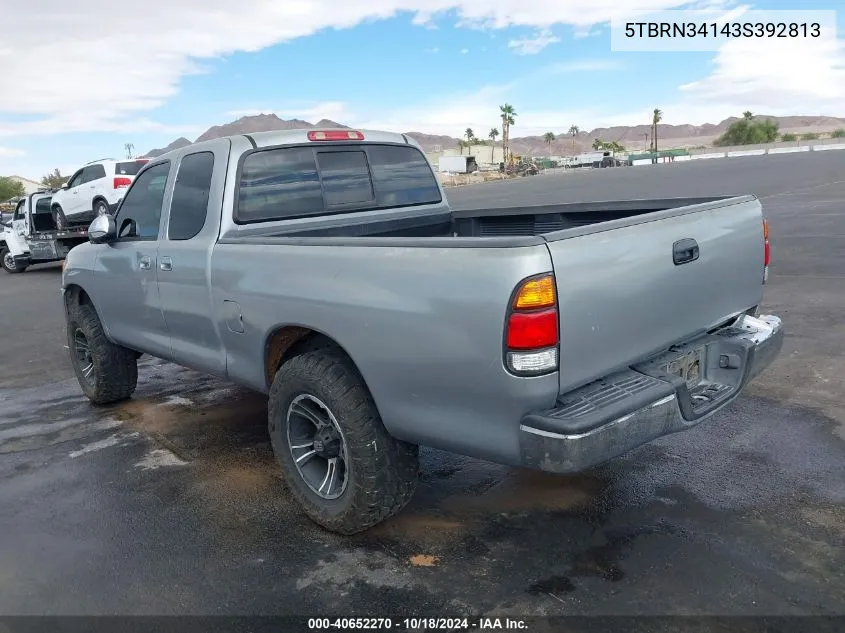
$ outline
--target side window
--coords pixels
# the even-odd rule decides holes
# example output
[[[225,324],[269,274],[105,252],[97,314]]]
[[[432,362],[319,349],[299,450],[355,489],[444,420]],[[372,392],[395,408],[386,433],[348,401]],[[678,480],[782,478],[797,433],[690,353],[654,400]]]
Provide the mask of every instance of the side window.
[[[183,156],[178,170],[171,202],[167,235],[169,240],[185,240],[193,238],[201,231],[206,221],[209,197],[214,164],[214,154],[210,152],[201,152]]]
[[[105,178],[106,175],[105,170],[103,165],[98,164],[88,166],[83,169],[83,174],[82,183],[90,182],[98,179]]]
[[[118,228],[118,238],[153,241],[158,238],[164,192],[170,166],[170,162],[164,162],[155,165],[141,173],[135,180],[124,199],[115,218]]]
[[[327,206],[343,205],[359,203],[375,202],[375,198],[366,157],[364,151],[335,151],[331,152],[318,152],[319,169],[322,180],[324,198]]]
[[[323,213],[324,207],[322,191],[313,149],[293,147],[259,151],[248,155],[244,161],[239,186],[237,216],[239,221],[247,222]]]
[[[68,188],[73,188],[83,183],[82,182],[83,170],[80,170],[72,176],[68,182]]]

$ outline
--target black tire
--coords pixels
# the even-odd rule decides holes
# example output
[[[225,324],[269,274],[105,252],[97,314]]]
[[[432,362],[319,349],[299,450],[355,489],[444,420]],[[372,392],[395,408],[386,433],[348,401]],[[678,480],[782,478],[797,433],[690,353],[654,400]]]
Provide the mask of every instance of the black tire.
[[[307,351],[285,362],[277,372],[270,390],[268,413],[271,441],[287,487],[310,519],[327,530],[344,535],[354,534],[365,530],[400,512],[413,496],[417,484],[419,467],[418,446],[392,438],[385,428],[369,391],[353,363],[339,350],[331,347]],[[289,411],[295,401],[303,397],[317,399],[326,406],[340,430],[340,437],[345,445],[344,489],[337,498],[326,499],[311,488],[296,463],[292,452],[288,429]]]
[[[0,266],[7,272],[11,274],[18,274],[24,272],[26,266],[17,264],[11,255],[7,247],[2,247],[0,250]]]
[[[108,203],[104,200],[98,199],[93,202],[92,209],[96,218],[100,215],[105,215],[110,213],[110,209]]]
[[[111,342],[107,339],[101,323],[93,307],[89,304],[75,306],[70,309],[67,319],[67,337],[71,362],[82,390],[92,403],[100,405],[116,402],[130,397],[137,387],[137,363],[135,352]],[[87,346],[89,353],[87,360],[90,364],[85,364],[80,347],[80,335]]]
[[[61,231],[67,229],[67,221],[64,213],[60,205],[56,205],[52,207],[53,218],[57,230]]]

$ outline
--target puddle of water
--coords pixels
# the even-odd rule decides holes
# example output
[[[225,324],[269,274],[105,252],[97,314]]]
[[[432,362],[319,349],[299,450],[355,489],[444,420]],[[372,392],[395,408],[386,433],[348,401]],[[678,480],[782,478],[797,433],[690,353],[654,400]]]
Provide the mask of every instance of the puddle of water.
[[[575,510],[591,503],[605,488],[607,483],[601,479],[587,475],[566,476],[524,469],[511,470],[500,482],[488,488],[482,494],[471,496],[455,496],[446,500],[446,506],[457,514],[468,511],[493,512],[503,513],[537,511],[564,511]]]
[[[566,593],[574,591],[576,587],[570,578],[566,576],[552,576],[532,584],[528,589],[528,593],[535,595],[540,595]]]

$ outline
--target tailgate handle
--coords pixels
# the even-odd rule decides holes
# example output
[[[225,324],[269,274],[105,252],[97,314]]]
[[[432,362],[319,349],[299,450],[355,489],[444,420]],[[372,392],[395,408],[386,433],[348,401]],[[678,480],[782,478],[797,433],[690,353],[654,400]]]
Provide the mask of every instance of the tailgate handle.
[[[685,264],[698,259],[700,252],[698,243],[693,238],[687,238],[677,241],[673,245],[673,261],[675,265]]]

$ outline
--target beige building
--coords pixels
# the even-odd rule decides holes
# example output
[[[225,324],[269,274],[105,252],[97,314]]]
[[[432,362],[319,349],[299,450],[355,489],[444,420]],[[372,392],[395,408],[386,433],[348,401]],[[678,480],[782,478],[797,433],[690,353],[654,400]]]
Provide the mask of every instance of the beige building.
[[[472,147],[469,151],[465,148],[462,153],[458,148],[447,148],[438,152],[430,152],[426,153],[427,158],[435,165],[438,164],[440,156],[448,156],[469,155],[475,157],[478,165],[488,164],[498,164],[503,162],[503,151],[501,145],[497,145],[493,148],[480,145]]]
[[[23,185],[26,195],[36,192],[44,188],[41,184],[35,181],[22,177],[15,175],[13,175],[8,178],[13,181],[19,182]]]

